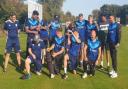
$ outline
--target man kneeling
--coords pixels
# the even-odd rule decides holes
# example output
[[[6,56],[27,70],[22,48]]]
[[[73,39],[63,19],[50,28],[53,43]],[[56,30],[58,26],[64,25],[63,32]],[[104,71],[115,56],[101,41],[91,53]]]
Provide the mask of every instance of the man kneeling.
[[[30,74],[30,64],[32,64],[33,62],[34,66],[34,71],[35,71],[37,75],[41,75],[42,59],[41,61],[42,57],[41,59],[42,55],[42,49],[44,48],[44,44],[43,41],[40,40],[38,35],[37,34],[31,43],[30,43],[28,51],[29,51],[29,55],[26,59],[25,62],[25,66],[26,74],[25,74],[20,78],[23,79],[30,79],[31,75]]]
[[[70,30],[68,35],[67,33],[68,37],[67,48],[67,52],[64,57],[64,74],[63,78],[66,79],[67,79],[68,75],[67,77],[67,69],[68,61],[69,59],[71,67],[70,65],[71,70],[73,70],[73,73],[76,74],[76,71],[78,63],[77,64],[78,60],[80,51],[80,45],[81,41],[79,37],[79,33],[76,31],[73,32],[71,31]]]

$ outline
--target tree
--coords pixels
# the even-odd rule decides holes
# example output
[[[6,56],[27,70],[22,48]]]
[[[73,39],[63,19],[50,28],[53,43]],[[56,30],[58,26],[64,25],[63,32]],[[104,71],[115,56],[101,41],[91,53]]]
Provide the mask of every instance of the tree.
[[[95,20],[98,20],[100,13],[101,13],[100,10],[96,9],[92,11],[92,14]]]
[[[27,11],[27,7],[23,4],[24,3],[19,0],[0,0],[0,24],[2,24],[6,19],[7,21],[7,19],[9,16],[11,12],[15,12],[18,18],[21,18],[22,17],[22,13]]]

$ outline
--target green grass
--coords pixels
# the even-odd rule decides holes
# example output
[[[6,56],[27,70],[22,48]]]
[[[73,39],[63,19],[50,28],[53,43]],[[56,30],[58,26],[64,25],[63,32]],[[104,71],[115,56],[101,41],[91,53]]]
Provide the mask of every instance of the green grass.
[[[47,76],[49,72],[48,71],[45,67],[43,70],[44,70],[44,73],[40,76],[38,76],[32,73],[32,78],[29,80],[22,80],[18,78],[22,75],[22,74],[15,70],[16,69],[15,66],[11,65],[12,64],[14,64],[12,60],[13,60],[17,59],[13,56],[12,57],[11,61],[10,59],[10,63],[8,66],[8,70],[5,74],[2,70],[3,70],[1,66],[0,69],[0,89],[128,89],[128,65],[128,56],[127,58],[128,52],[128,46],[127,48],[128,42],[128,28],[124,27],[123,26],[122,33],[122,39],[121,44],[118,50],[118,61],[119,77],[115,79],[111,79],[108,75],[102,72],[98,71],[96,71],[96,73],[95,77],[89,77],[86,79],[81,79],[80,73],[81,74],[83,73],[79,71],[79,74],[75,75],[74,75],[71,73],[69,73],[69,78],[66,80],[64,80],[60,77],[62,76],[56,76],[55,79],[51,79]],[[21,46],[22,52],[23,50],[22,57],[23,57],[22,59],[23,61],[25,56],[26,40],[26,34],[22,33],[21,32],[20,38]],[[2,60],[3,60],[2,56],[4,52],[5,44],[6,40],[5,36],[1,36],[3,37],[0,37],[0,64],[2,64]],[[63,71],[62,72],[63,74]]]

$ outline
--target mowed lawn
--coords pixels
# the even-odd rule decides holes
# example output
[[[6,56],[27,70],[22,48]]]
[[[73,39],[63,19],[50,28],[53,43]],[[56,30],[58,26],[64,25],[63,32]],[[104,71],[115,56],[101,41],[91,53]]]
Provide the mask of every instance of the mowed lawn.
[[[6,73],[3,72],[2,66],[3,56],[5,45],[6,40],[4,35],[0,37],[0,65],[1,63],[0,70],[0,89],[128,89],[128,29],[127,27],[123,27],[122,30],[122,40],[120,46],[118,50],[118,61],[119,77],[115,79],[111,79],[108,75],[104,70],[98,71],[97,69],[96,74],[94,77],[89,77],[85,79],[82,79],[81,77],[82,71],[80,68],[77,75],[73,75],[72,73],[69,73],[69,77],[67,80],[63,80],[60,75],[56,76],[55,79],[50,79],[48,76],[49,73],[45,66],[43,69],[43,71],[41,76],[38,76],[33,73],[32,74],[32,78],[29,80],[22,80],[18,78],[23,74],[17,71],[16,72],[15,62],[14,64],[13,60],[16,60],[15,56],[11,56],[11,59]],[[26,34],[22,33],[20,35],[20,40],[22,52],[22,60],[26,59],[25,58],[26,39]],[[63,69],[62,72],[63,74]]]

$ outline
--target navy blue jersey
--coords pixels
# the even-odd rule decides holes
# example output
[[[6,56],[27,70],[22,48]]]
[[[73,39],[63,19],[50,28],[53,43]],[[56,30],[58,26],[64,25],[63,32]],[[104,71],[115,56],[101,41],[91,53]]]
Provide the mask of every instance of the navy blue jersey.
[[[55,46],[53,50],[54,52],[58,52],[63,48],[64,48],[65,37],[64,36],[60,38],[56,36],[55,35],[54,41],[53,45],[54,43]]]
[[[40,33],[40,35],[41,39],[45,40],[48,39],[48,33],[47,29],[41,29],[39,33]],[[41,20],[40,25],[43,26],[47,26],[47,22],[46,22],[43,20]]]
[[[60,25],[59,21],[55,20],[51,21],[50,25],[51,24],[50,29],[50,33],[49,36],[50,34],[50,38],[55,37],[56,33],[56,31],[59,27],[60,29]]]
[[[20,25],[19,27],[19,22],[18,21],[12,22],[11,20],[7,20],[6,22],[5,20],[4,28],[8,33],[8,38],[18,38],[18,32]]]
[[[115,22],[116,23],[110,23],[108,28],[108,32],[107,41],[115,44],[119,43],[119,24]]]
[[[88,22],[85,20],[79,21],[81,20],[77,20],[75,23],[75,24],[80,36],[80,38],[82,42],[85,41],[86,33],[86,26]]]
[[[25,26],[29,28],[29,30],[32,30],[30,28],[33,26],[38,26],[39,25],[39,21],[35,19],[30,18],[26,21]],[[34,36],[34,34],[30,33],[28,33],[28,36],[31,38],[35,37]],[[31,31],[36,31],[36,29],[35,29]]]
[[[69,54],[73,55],[74,56],[79,56],[80,48],[80,44],[76,42],[76,38],[75,40],[74,36],[71,36],[71,43],[69,49]]]
[[[96,61],[98,57],[98,52],[99,54],[98,50],[100,46],[100,41],[97,39],[93,41],[92,39],[88,39],[87,42],[88,49],[87,50],[87,57],[89,60]]]
[[[31,47],[32,53],[36,55],[36,59],[39,59],[39,61],[42,57],[42,49],[44,48],[44,44],[41,40],[40,42],[36,44],[36,43],[33,42],[35,41],[32,41],[29,46],[30,49]]]
[[[93,24],[88,23],[86,26],[87,32],[87,38],[90,38],[91,34],[92,29],[93,30],[97,30],[97,26],[93,23]]]

